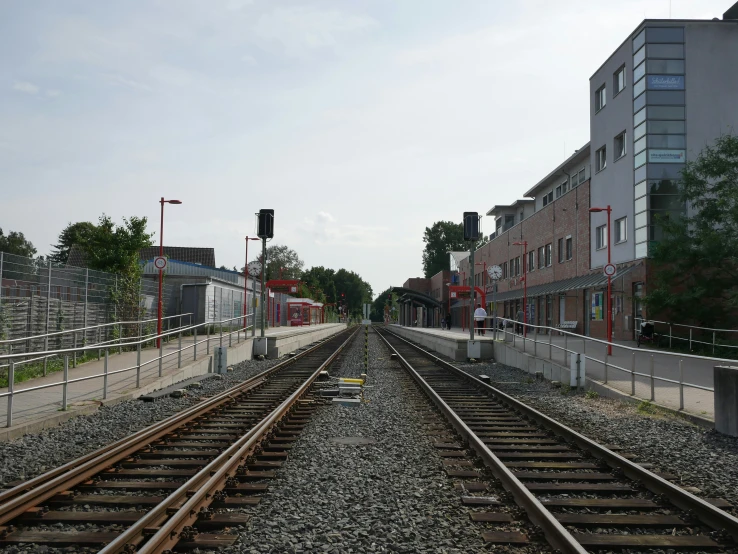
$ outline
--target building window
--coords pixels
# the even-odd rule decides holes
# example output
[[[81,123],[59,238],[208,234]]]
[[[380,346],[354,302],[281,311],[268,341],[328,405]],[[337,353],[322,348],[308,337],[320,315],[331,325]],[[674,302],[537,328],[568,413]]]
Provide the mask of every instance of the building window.
[[[601,86],[595,93],[595,112],[597,112],[604,108],[606,104],[606,85]]]
[[[515,272],[516,276],[520,276],[521,274],[521,257],[519,256],[515,258]]]
[[[613,85],[614,91],[614,95],[616,95],[625,88],[626,80],[626,76],[625,67],[623,64],[614,74]]]
[[[616,136],[614,140],[614,159],[617,160],[625,156],[626,152],[626,131],[624,131]]]
[[[627,240],[627,217],[625,217],[615,221],[614,229],[615,237],[615,242],[616,244],[624,242]]]
[[[581,184],[586,180],[585,169],[586,168],[582,168],[579,173],[579,184]]]
[[[571,236],[567,236],[565,245],[566,251],[566,260],[571,260],[573,256],[573,241]]]
[[[528,272],[534,271],[535,269],[535,252],[533,251],[529,251],[531,252],[528,252],[527,268]]]
[[[562,183],[561,186],[562,195],[566,193],[568,189],[568,180]]]
[[[560,197],[562,193],[561,186],[557,186],[559,187],[556,187],[556,198],[558,198]]]
[[[564,240],[563,238],[559,238],[557,244],[558,263],[563,263],[564,261]]]
[[[596,171],[598,172],[604,170],[606,167],[606,145],[596,151]]]
[[[543,246],[538,248],[538,268],[542,268],[546,267],[545,260],[545,250]]]
[[[509,263],[505,262],[503,264],[502,270],[503,268],[503,278],[506,279],[508,278],[508,264]]]
[[[552,244],[550,243],[545,246],[545,257],[546,265],[547,267],[552,265]]]
[[[596,228],[596,249],[598,250],[602,249],[606,247],[606,225],[602,225]]]

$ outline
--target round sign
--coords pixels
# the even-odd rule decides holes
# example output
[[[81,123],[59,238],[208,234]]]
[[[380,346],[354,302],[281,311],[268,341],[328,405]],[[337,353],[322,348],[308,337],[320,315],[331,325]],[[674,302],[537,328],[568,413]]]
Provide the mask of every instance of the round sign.
[[[502,269],[499,265],[494,265],[487,268],[487,272],[490,278],[494,280],[499,280],[502,276]]]
[[[614,277],[617,272],[616,266],[613,264],[606,264],[603,269],[603,272],[605,276],[610,277]]]
[[[164,256],[159,256],[154,258],[154,266],[159,270],[163,270],[166,268],[167,264],[167,260]]]
[[[262,270],[262,266],[261,262],[257,261],[253,261],[248,264],[247,268],[248,274],[255,277],[260,275]]]

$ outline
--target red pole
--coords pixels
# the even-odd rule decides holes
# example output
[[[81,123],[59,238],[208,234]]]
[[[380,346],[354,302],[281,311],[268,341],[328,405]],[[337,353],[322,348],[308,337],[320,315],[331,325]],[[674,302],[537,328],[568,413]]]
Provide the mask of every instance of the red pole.
[[[245,280],[244,287],[243,313],[243,326],[245,332],[247,328],[247,294],[248,274],[247,270],[248,262],[248,246],[249,238],[248,235],[245,239],[246,243],[245,250],[245,257],[244,276]]]
[[[608,275],[607,302],[607,327],[608,355],[612,355],[612,307],[611,284],[611,276]],[[610,232],[611,206],[607,205],[607,246],[608,264],[611,264]]]
[[[162,331],[162,300],[163,278],[163,271],[159,269],[157,316],[157,335],[161,335]],[[164,204],[164,197],[161,197],[160,204],[161,204],[160,227],[160,242],[159,257],[163,256],[163,226]],[[157,348],[160,347],[161,337],[157,336]]]

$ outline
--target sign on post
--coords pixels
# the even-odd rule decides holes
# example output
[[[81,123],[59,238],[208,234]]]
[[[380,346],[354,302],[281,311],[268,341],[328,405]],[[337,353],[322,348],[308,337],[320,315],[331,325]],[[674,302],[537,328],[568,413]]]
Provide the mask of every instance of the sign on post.
[[[167,263],[167,258],[163,256],[156,256],[153,261],[155,268],[164,271],[162,270],[166,269]]]
[[[611,277],[611,278],[615,276],[617,272],[617,267],[613,264],[609,263],[604,266],[603,270],[603,274],[607,277]]]

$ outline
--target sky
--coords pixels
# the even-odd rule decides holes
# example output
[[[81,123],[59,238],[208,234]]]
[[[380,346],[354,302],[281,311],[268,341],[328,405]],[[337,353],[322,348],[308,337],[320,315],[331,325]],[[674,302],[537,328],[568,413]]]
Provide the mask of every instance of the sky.
[[[145,216],[159,244],[159,197],[183,201],[165,208],[164,244],[172,246],[214,247],[217,265],[243,267],[245,236],[256,234],[254,213],[263,208],[275,209],[275,243],[295,249],[307,267],[322,266],[356,271],[377,293],[422,274],[423,229],[440,220],[461,221],[463,211],[487,212],[493,205],[511,203],[589,140],[589,78],[644,18],[720,18],[733,0],[515,0],[135,0],[102,2],[95,0],[0,0],[0,228],[23,232],[44,256],[68,222],[95,221],[104,213],[121,223],[123,217]],[[482,231],[491,233],[494,223],[485,216]],[[257,242],[251,242],[250,259],[254,259]]]

